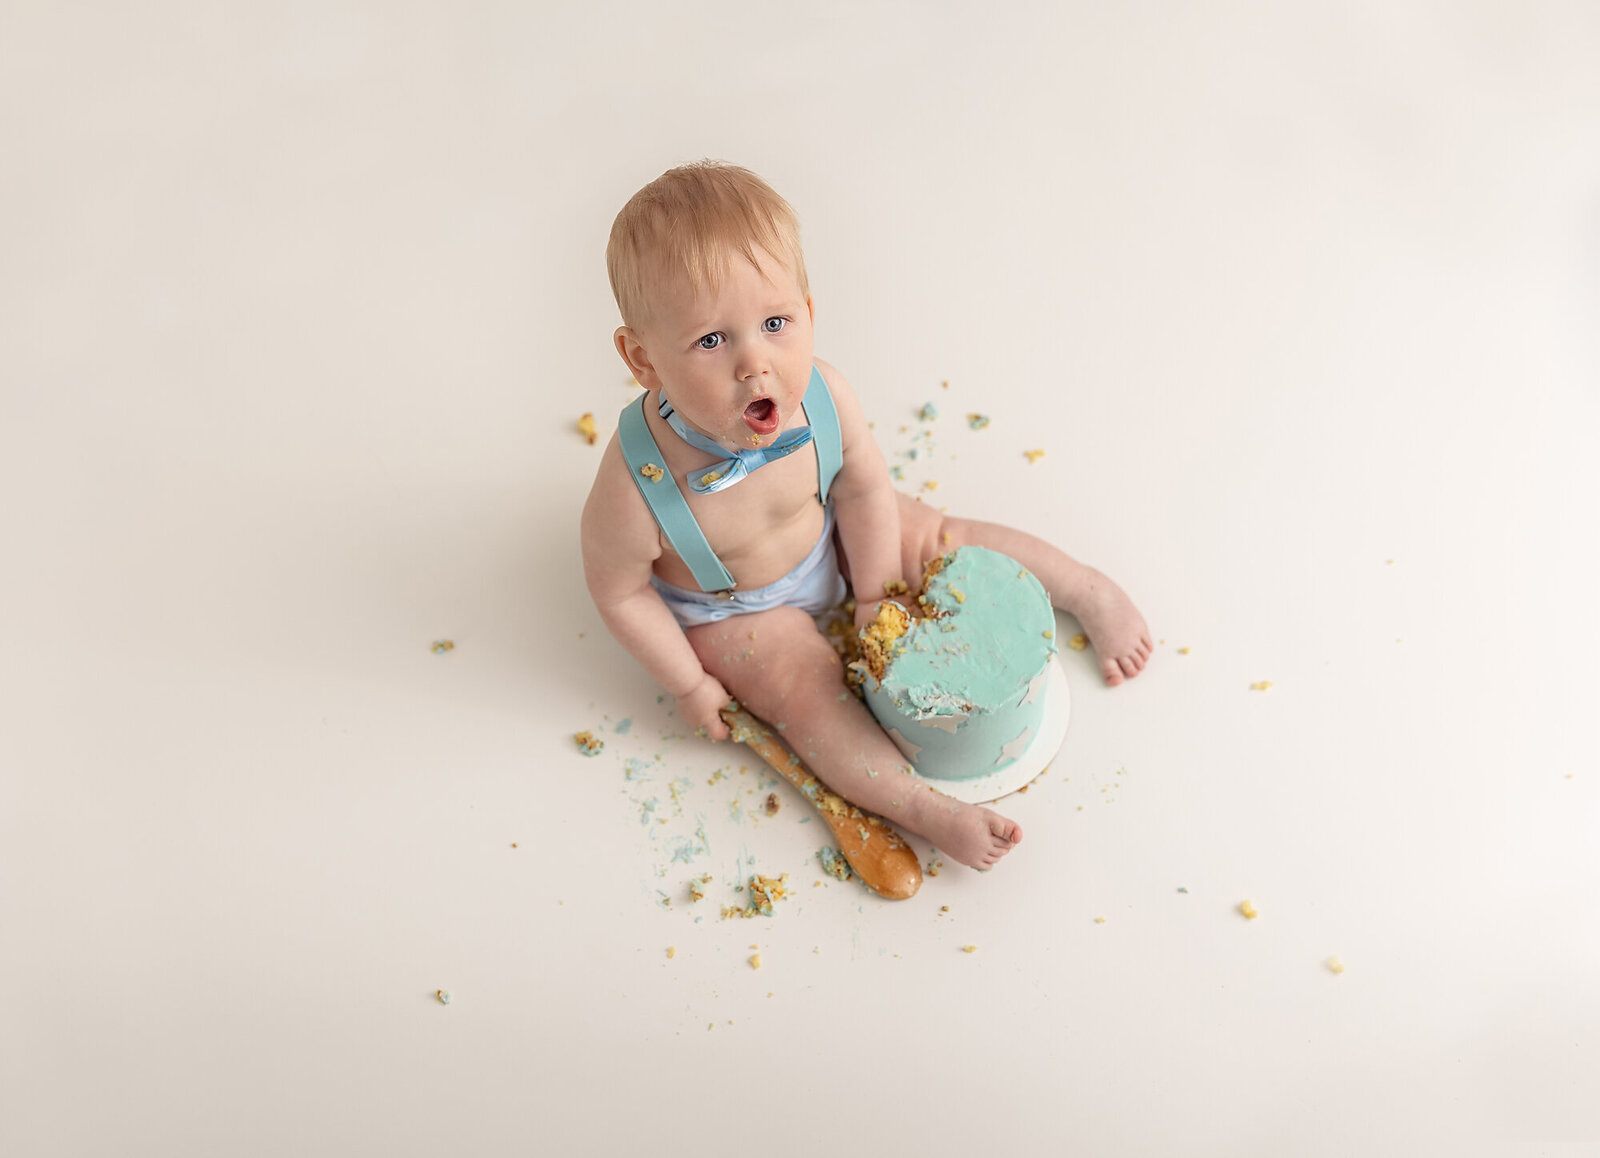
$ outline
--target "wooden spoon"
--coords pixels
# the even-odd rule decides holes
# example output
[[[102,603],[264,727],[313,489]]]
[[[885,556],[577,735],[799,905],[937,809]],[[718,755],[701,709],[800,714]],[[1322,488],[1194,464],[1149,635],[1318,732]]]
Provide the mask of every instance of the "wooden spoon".
[[[879,816],[861,811],[823,784],[770,729],[735,701],[719,712],[735,740],[746,744],[776,771],[792,783],[816,807],[833,832],[841,852],[852,869],[868,888],[887,899],[906,899],[918,892],[923,874],[915,852],[895,830]]]

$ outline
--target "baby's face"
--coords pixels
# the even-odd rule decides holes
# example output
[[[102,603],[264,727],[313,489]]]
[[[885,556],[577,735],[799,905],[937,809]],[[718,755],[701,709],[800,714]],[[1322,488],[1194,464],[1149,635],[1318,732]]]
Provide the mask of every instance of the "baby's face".
[[[767,278],[743,257],[735,254],[715,296],[706,288],[697,297],[685,279],[656,289],[656,313],[641,335],[657,382],[675,408],[691,425],[731,447],[767,446],[794,420],[811,378],[813,350],[813,316],[810,298],[802,291],[793,273],[776,258],[758,249]]]

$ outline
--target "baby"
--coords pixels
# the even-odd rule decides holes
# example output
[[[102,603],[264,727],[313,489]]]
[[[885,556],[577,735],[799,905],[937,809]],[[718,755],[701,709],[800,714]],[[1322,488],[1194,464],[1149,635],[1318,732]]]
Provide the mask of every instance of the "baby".
[[[1055,604],[1081,622],[1111,686],[1140,673],[1153,650],[1144,619],[1118,585],[1036,537],[999,525],[951,517],[895,491],[854,389],[834,367],[814,357],[814,313],[793,210],[767,184],[744,168],[706,161],[672,169],[634,195],[615,219],[607,250],[608,272],[624,324],[613,334],[616,348],[646,395],[628,406],[603,456],[581,519],[582,552],[588,590],[610,632],[676,700],[681,717],[715,741],[729,736],[717,712],[734,698],[774,726],[817,776],[847,800],[923,837],[949,857],[981,870],[991,868],[1022,838],[1021,827],[991,810],[952,800],[910,773],[900,752],[863,704],[845,690],[839,658],[813,619],[844,600],[847,577],[857,596],[856,627],[871,621],[880,597],[922,576],[924,560],[967,544],[1010,555],[1039,579]]]

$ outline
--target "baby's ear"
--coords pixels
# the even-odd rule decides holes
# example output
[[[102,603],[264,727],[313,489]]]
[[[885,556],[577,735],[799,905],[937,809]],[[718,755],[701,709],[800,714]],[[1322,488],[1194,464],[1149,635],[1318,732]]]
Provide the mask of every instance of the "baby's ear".
[[[646,351],[636,331],[626,326],[621,326],[614,333],[614,343],[620,355],[637,382],[647,389],[655,388],[660,384],[655,381],[655,375]]]

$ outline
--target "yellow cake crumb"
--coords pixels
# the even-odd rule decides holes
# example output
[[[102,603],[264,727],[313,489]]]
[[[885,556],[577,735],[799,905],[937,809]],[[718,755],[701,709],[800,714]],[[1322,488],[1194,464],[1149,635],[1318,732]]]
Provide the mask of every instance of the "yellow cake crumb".
[[[891,646],[909,631],[911,623],[909,615],[903,607],[893,601],[884,601],[879,604],[873,620],[862,630],[859,640],[862,658],[871,674],[881,680],[892,657]]]
[[[648,463],[639,468],[639,473],[653,482],[660,482],[664,476],[664,471],[659,465],[652,463]]]
[[[974,944],[970,944],[962,946],[962,951],[969,954],[977,952],[978,947]]]
[[[769,793],[764,805],[764,810],[768,816],[774,816],[780,811],[781,803],[776,793]]]
[[[925,480],[922,484],[922,489],[931,491],[938,489],[938,480]]]
[[[702,486],[709,486],[720,479],[722,476],[721,472],[713,471],[708,471],[701,475],[700,482]]]
[[[675,946],[669,946],[666,950],[666,955],[668,959],[674,959],[676,953]]]
[[[1337,974],[1343,974],[1345,971],[1345,967],[1340,958],[1335,956],[1328,959],[1327,966],[1332,973]]]
[[[944,905],[940,907],[940,912],[947,913],[951,910],[949,905]]]
[[[436,999],[442,1004],[448,1004],[452,1001],[452,996],[450,992],[439,988],[436,992]]]
[[[1069,648],[1075,651],[1082,651],[1087,647],[1089,642],[1087,636],[1082,633],[1078,633],[1071,638],[1068,642]]]
[[[1251,901],[1247,899],[1241,902],[1238,909],[1241,914],[1248,919],[1253,920],[1257,918],[1259,914],[1258,911]]]
[[[907,594],[909,590],[907,583],[904,579],[893,579],[885,581],[884,586],[885,594],[889,596]]]
[[[762,965],[762,959],[760,953],[755,953],[749,959],[749,963],[752,969],[759,969]]]
[[[584,731],[574,734],[574,739],[581,751],[590,756],[597,755],[604,747],[604,742],[596,737],[590,732]]]
[[[1102,917],[1094,917],[1094,923],[1099,924],[1106,924],[1106,918]]]
[[[948,546],[951,540],[951,533],[947,531],[941,532],[941,545]]]
[[[1053,639],[1055,634],[1053,630],[1047,630],[1042,633],[1043,637],[1047,639]]]
[[[597,440],[597,432],[593,413],[584,413],[577,421],[577,429],[587,440],[590,445],[594,445]]]
[[[1272,685],[1271,681],[1261,681],[1250,684],[1250,690],[1264,691],[1269,689]]]
[[[1023,451],[1025,456],[1031,464],[1044,456],[1045,452],[1043,449]]]
[[[1182,647],[1177,649],[1177,654],[1184,655],[1189,655],[1192,650],[1188,647]]]
[[[950,384],[948,380],[941,380],[941,387],[945,389],[949,389]]]
[[[964,604],[966,596],[963,592],[951,586],[948,590],[952,597],[956,599],[958,603]]]

